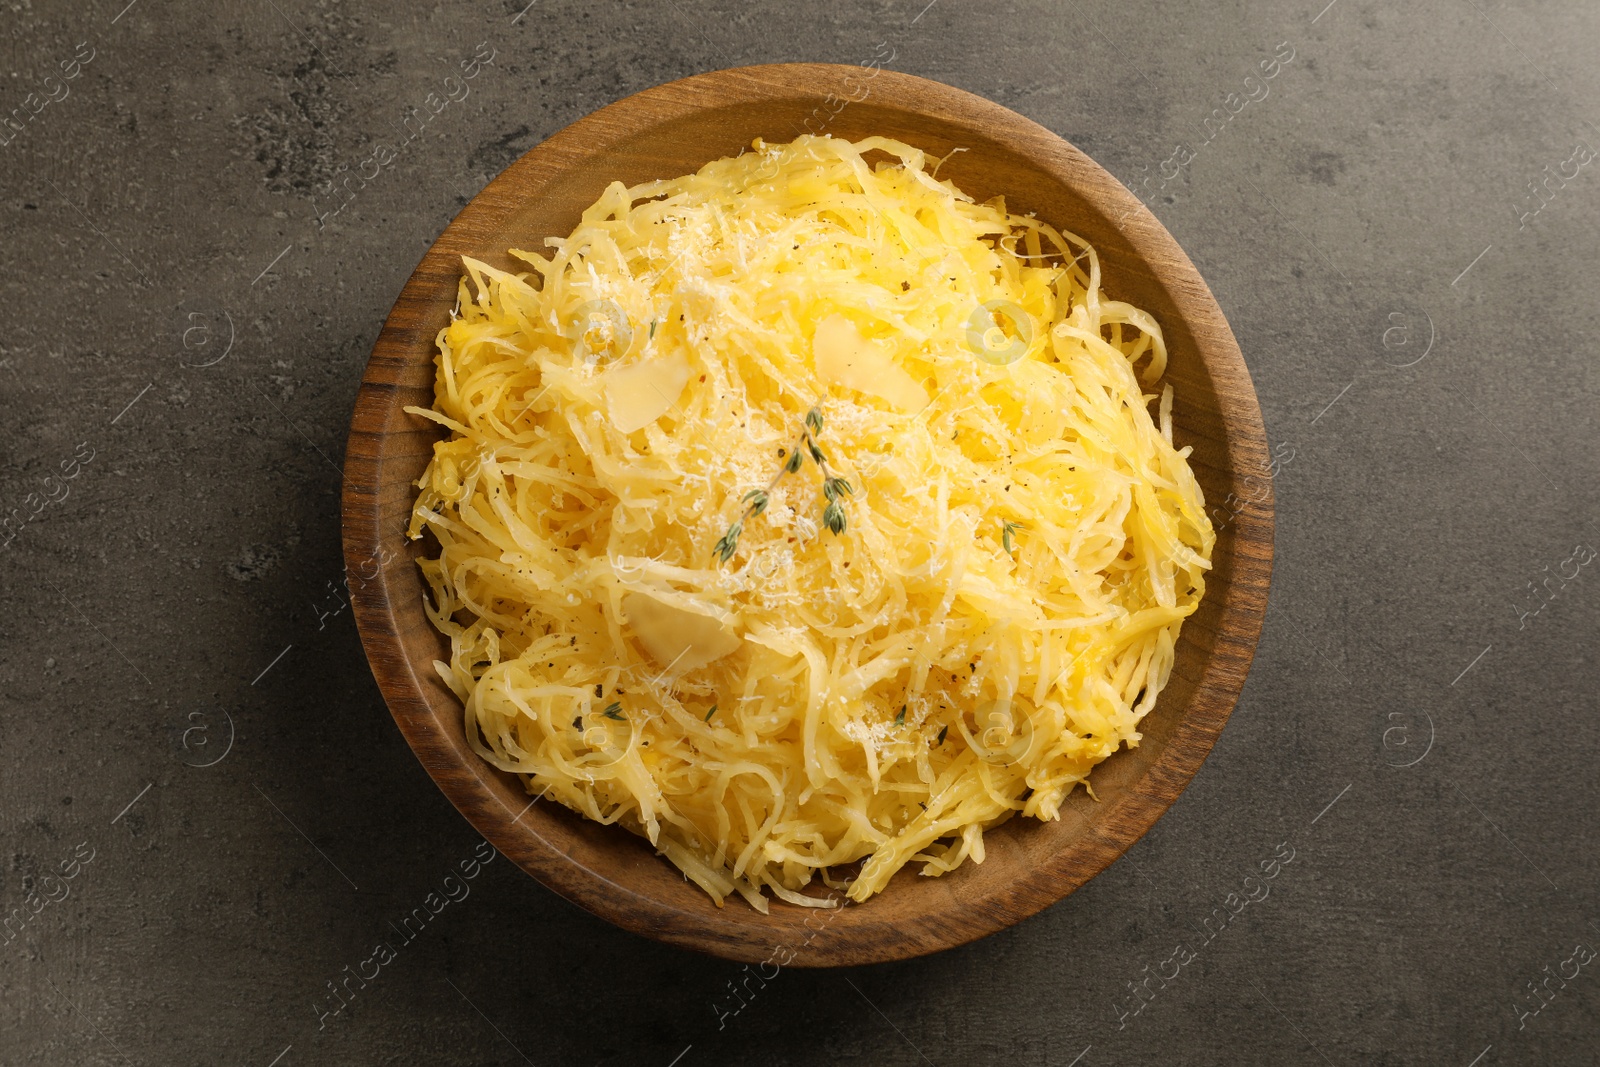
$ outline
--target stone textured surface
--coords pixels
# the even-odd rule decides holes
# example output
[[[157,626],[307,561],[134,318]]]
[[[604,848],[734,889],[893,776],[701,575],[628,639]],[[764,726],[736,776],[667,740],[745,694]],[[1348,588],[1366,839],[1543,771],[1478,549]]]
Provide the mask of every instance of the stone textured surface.
[[[263,5],[16,1],[0,9],[0,111],[17,117],[0,152],[0,503],[12,518],[1,558],[0,918],[0,1061],[9,1064],[1107,1064],[1545,1064],[1594,1062],[1600,980],[1581,946],[1597,944],[1594,654],[1596,477],[1593,260],[1600,231],[1595,145],[1600,10],[1575,0],[1518,6],[1498,0],[1067,4],[533,3],[397,5],[360,0],[269,0]],[[1069,138],[1145,197],[1205,273],[1242,342],[1279,457],[1277,577],[1258,662],[1231,726],[1186,795],[1130,854],[1066,902],[999,936],[934,958],[843,973],[786,972],[734,1000],[739,968],[638,940],[586,915],[494,859],[409,942],[391,926],[427,900],[479,843],[409,755],[376,693],[338,587],[338,464],[355,386],[387,308],[428,242],[495,172],[565,123],[636,89],[705,69],[774,60],[869,61],[884,43],[893,68],[943,80],[1004,103]],[[335,217],[325,193],[483,41],[494,62]],[[327,989],[383,939],[400,949],[337,1015]],[[1294,56],[1264,82],[1257,64],[1285,48]]]

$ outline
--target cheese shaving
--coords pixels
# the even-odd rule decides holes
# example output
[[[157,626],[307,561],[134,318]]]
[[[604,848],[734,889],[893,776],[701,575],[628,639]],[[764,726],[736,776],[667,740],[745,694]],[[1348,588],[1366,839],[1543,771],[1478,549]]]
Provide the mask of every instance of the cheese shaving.
[[[923,152],[895,140],[807,136],[715,161],[686,177],[607,188],[568,237],[510,253],[531,269],[512,274],[466,258],[458,311],[439,333],[435,407],[406,409],[449,428],[421,479],[409,534],[436,538],[438,553],[420,563],[431,592],[428,614],[451,646],[437,673],[462,701],[469,743],[488,763],[522,777],[529,792],[642,835],[718,903],[735,892],[763,912],[771,896],[798,906],[830,906],[819,885],[849,885],[848,898],[864,902],[909,863],[934,876],[984,858],[984,831],[1015,815],[1055,820],[1065,798],[1120,745],[1132,747],[1171,670],[1180,624],[1199,604],[1215,538],[1184,449],[1172,443],[1170,387],[1155,391],[1168,354],[1153,317],[1102,293],[1098,256],[1082,239],[932,177]],[[828,465],[853,486],[839,536],[823,527],[822,473],[813,461],[784,470],[813,407]],[[713,547],[769,482],[765,509],[745,520],[732,557],[722,564]]]

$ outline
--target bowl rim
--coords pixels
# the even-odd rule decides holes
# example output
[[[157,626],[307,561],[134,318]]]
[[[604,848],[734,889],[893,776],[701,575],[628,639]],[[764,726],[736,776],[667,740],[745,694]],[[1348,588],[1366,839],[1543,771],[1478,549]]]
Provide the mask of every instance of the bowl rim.
[[[549,160],[569,151],[580,156],[708,106],[829,95],[863,68],[839,64],[785,63],[731,68],[692,75],[632,94],[580,118],[530,149],[478,193],[429,247],[394,303],[362,375],[347,443],[341,501],[345,564],[354,615],[365,652],[386,704],[409,746],[450,802],[488,841],[548,888],[614,924],[646,937],[738,961],[763,961],[777,928],[732,914],[742,900],[709,914],[689,912],[618,882],[570,857],[527,819],[489,788],[487,777],[503,774],[469,752],[479,766],[465,767],[425,689],[402,640],[380,526],[385,429],[397,405],[397,387],[386,376],[416,343],[417,330],[405,310],[435,299],[440,273],[459,278],[460,235],[482,217],[503,217],[522,202],[521,181],[550,177]],[[1091,821],[1080,845],[1059,851],[1008,886],[1004,899],[938,929],[908,930],[892,918],[852,923],[852,937],[809,940],[790,966],[837,966],[904,959],[964,944],[1019,922],[1065,897],[1111,864],[1156,822],[1192,779],[1223,728],[1245,682],[1264,619],[1273,550],[1273,496],[1269,479],[1262,500],[1233,517],[1231,596],[1217,619],[1213,648],[1164,750],[1118,801],[1109,827]],[[1194,337],[1197,350],[1213,380],[1223,374],[1231,388],[1215,390],[1228,466],[1234,472],[1266,466],[1266,435],[1250,375],[1231,329],[1200,273],[1164,227],[1134,194],[1064,138],[1001,104],[927,78],[881,69],[872,75],[872,95],[879,101],[957,124],[981,124],[987,134],[1026,151],[1050,170],[1071,169],[1074,184],[1108,216],[1121,209],[1117,227],[1139,257],[1162,266],[1159,279]]]

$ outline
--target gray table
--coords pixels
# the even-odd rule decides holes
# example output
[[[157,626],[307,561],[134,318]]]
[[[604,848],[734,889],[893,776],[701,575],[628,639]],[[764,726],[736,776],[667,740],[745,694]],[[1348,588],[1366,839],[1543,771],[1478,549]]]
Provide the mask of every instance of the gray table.
[[[1019,1064],[1546,1064],[1595,1062],[1597,906],[1594,643],[1596,249],[1600,10],[1575,0],[1518,8],[1498,0],[1200,5],[1151,1],[1012,6],[917,1],[828,8],[772,3],[586,5],[550,0],[424,6],[309,0],[244,5],[49,1],[0,14],[0,107],[18,127],[0,128],[1,501],[14,518],[0,560],[3,703],[0,1061],[9,1064]],[[892,51],[889,67],[942,80],[1006,104],[1065,136],[1142,194],[1206,275],[1243,344],[1279,458],[1277,572],[1257,663],[1233,720],[1188,792],[1132,852],[1067,901],[1005,933],[935,958],[845,972],[785,972],[730,1012],[736,968],[613,930],[494,858],[410,941],[392,929],[480,844],[409,754],[378,696],[337,589],[339,463],[355,386],[386,311],[423,250],[477,189],[542,137],[619,96],[693,71],[779,60],[865,61]],[[493,61],[343,210],[320,191],[362,162],[483,41]],[[339,1010],[330,993],[386,939],[403,947]]]

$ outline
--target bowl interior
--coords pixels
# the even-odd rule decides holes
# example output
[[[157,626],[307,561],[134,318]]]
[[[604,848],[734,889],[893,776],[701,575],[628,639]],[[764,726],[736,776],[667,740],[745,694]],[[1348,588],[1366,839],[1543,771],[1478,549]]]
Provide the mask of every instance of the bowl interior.
[[[599,111],[533,149],[471,202],[423,259],[385,325],[363,382],[347,454],[344,533],[358,623],[377,679],[397,721],[428,771],[479,831],[541,881],[599,915],[639,933],[735,959],[829,966],[906,957],[971,940],[1032,914],[1084,883],[1146,831],[1192,776],[1228,716],[1247,671],[1264,609],[1271,550],[1271,499],[1260,413],[1237,346],[1208,289],[1165,230],[1128,191],[1069,144],[1001,106],[919,78],[853,67],[786,65],[717,72],[662,86]],[[868,904],[820,913],[775,902],[765,917],[735,898],[720,910],[642,840],[619,828],[598,827],[550,803],[531,806],[521,783],[481,762],[465,743],[461,706],[429,666],[447,649],[422,612],[424,587],[411,559],[423,549],[404,540],[416,480],[430,457],[437,428],[401,409],[432,402],[434,339],[454,304],[463,253],[509,270],[527,269],[504,253],[509,246],[541,248],[545,237],[566,235],[607,184],[673,177],[749,147],[755,137],[782,143],[804,132],[899,138],[945,159],[939,173],[979,200],[1003,193],[1011,211],[1034,213],[1096,246],[1107,292],[1154,314],[1169,342],[1175,440],[1194,449],[1190,462],[1221,529],[1205,599],[1183,628],[1172,679],[1143,727],[1140,746],[1114,754],[1092,773],[1098,803],[1078,790],[1055,823],[1016,819],[985,835],[988,859],[939,878],[922,878],[910,867]],[[1229,498],[1255,501],[1235,514]]]

